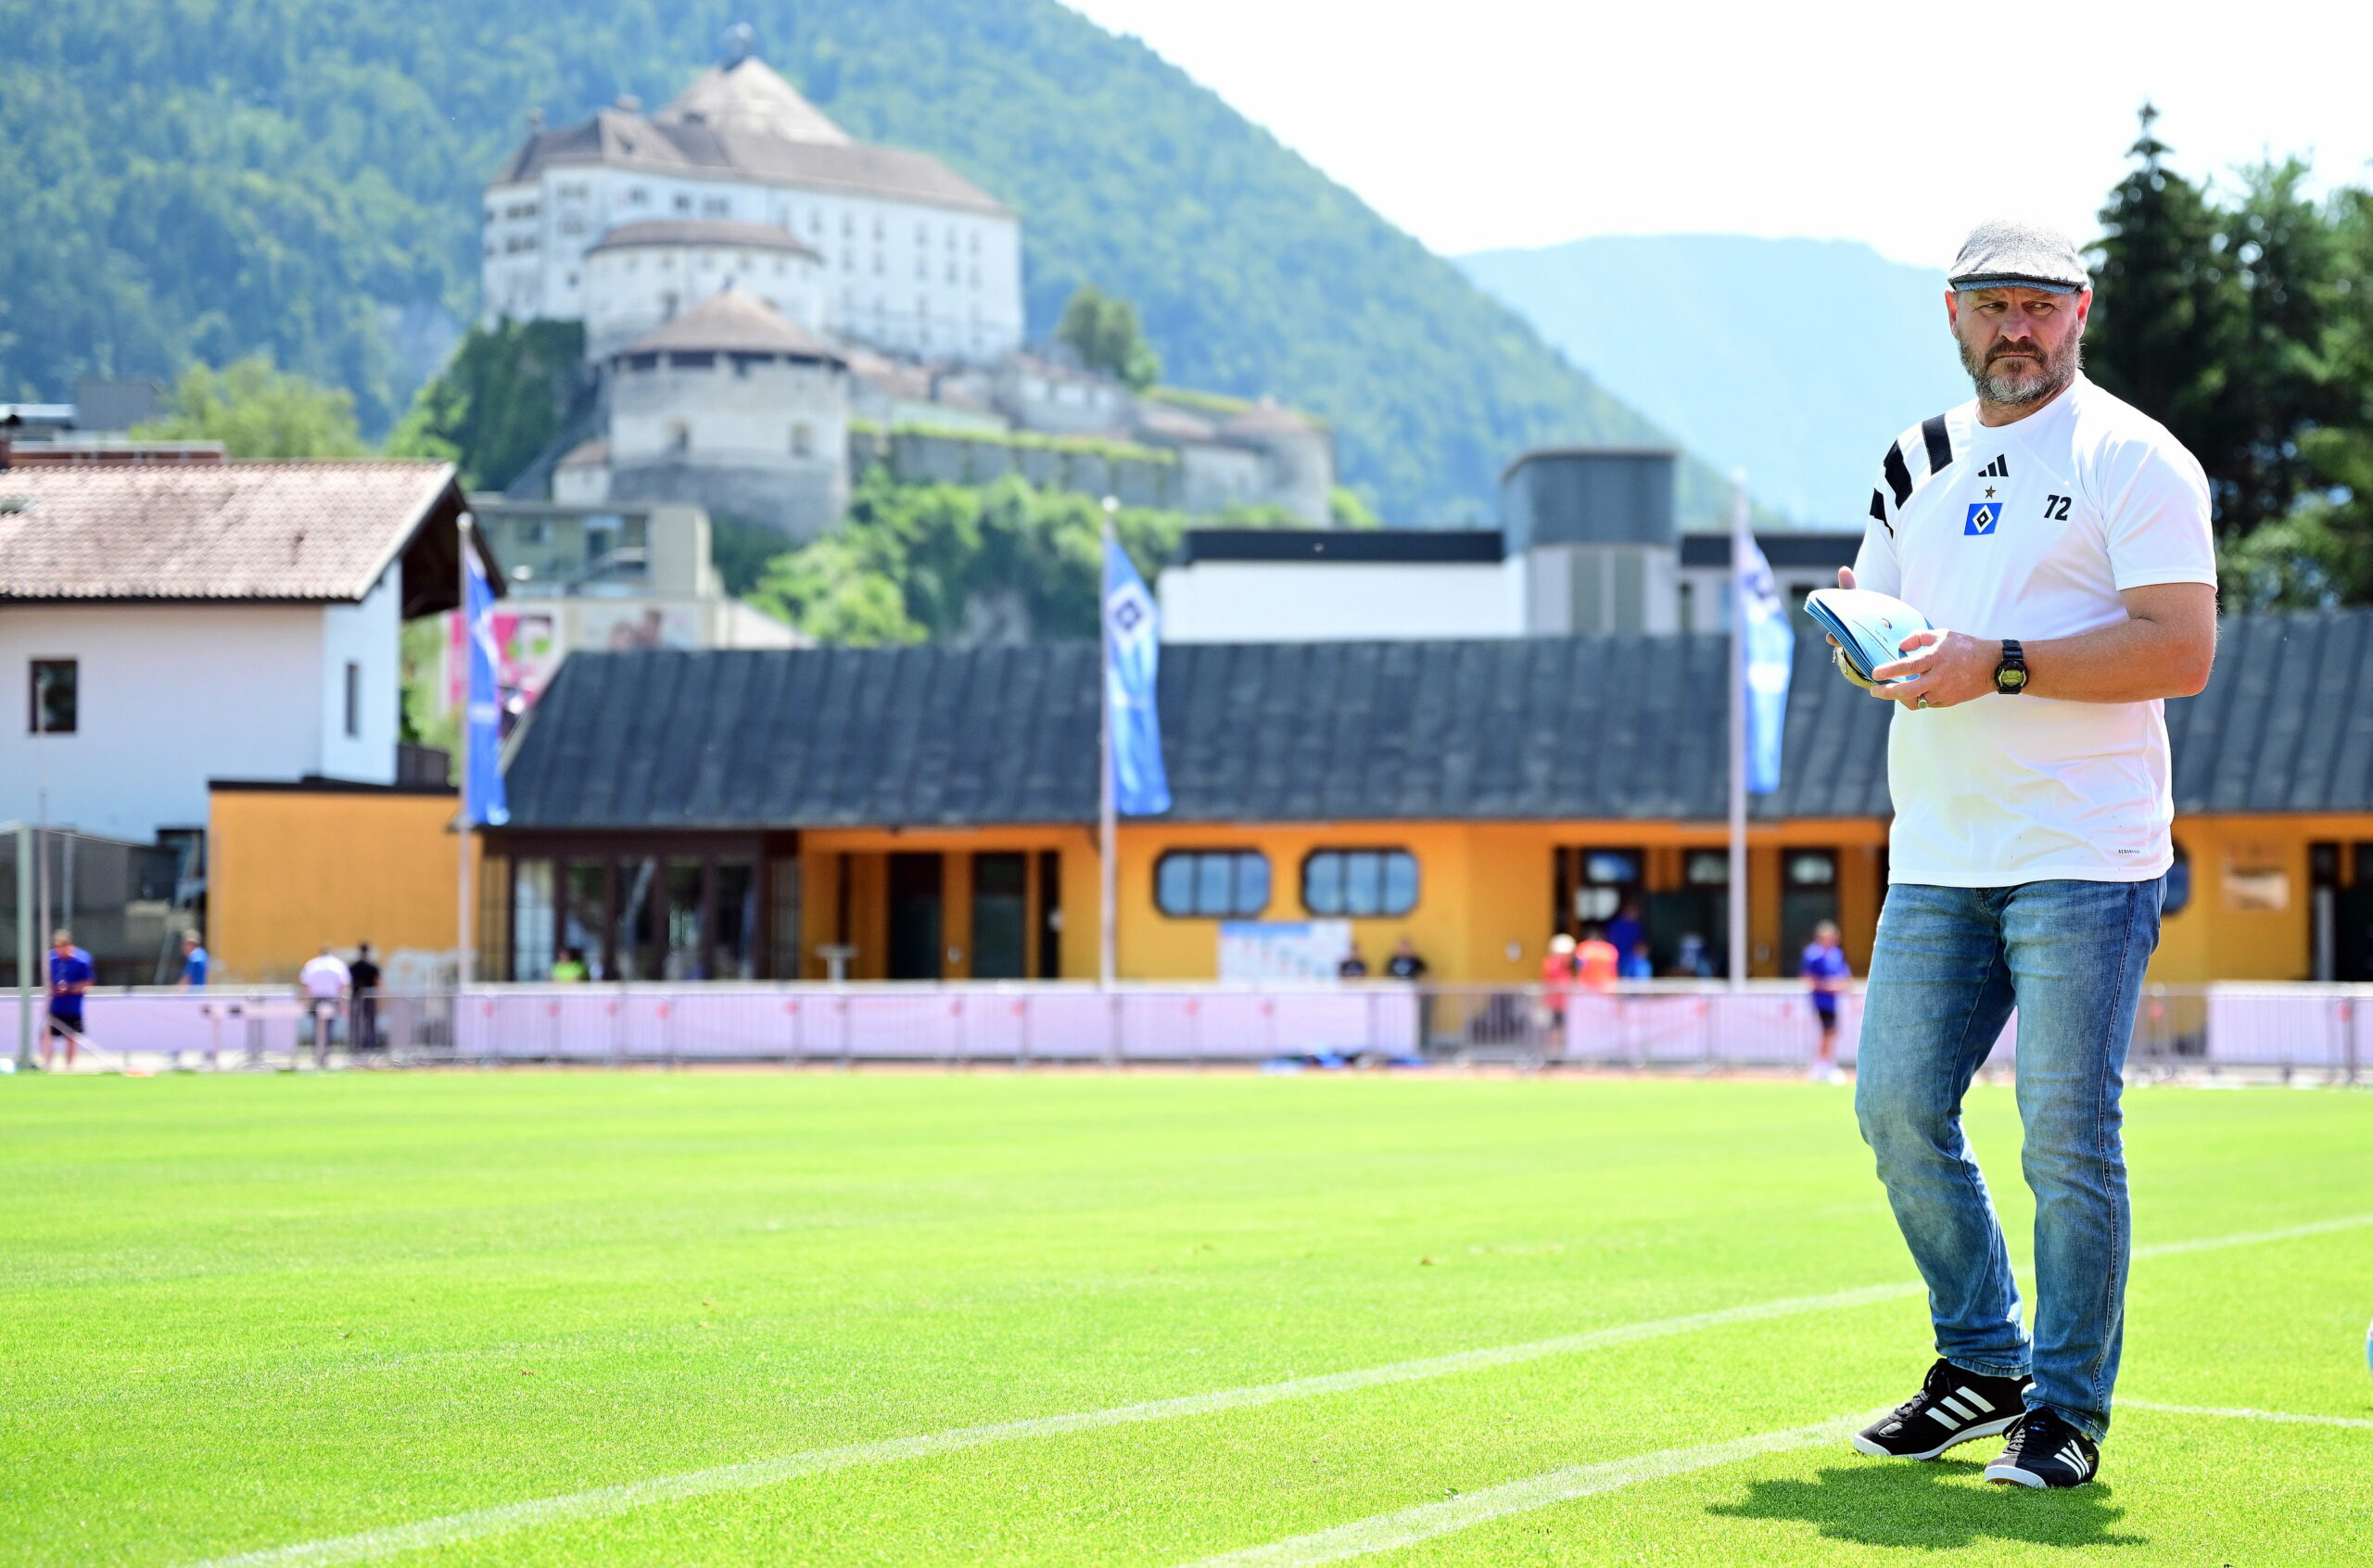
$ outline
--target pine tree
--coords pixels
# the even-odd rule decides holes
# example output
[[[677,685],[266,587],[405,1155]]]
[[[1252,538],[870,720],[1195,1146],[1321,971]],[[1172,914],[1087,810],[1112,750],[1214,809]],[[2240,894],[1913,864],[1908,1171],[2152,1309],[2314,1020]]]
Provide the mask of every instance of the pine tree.
[[[2248,304],[2241,282],[2225,250],[2224,226],[2205,190],[2164,167],[2168,147],[2152,133],[2158,111],[2147,102],[2140,110],[2140,135],[2129,153],[2140,162],[2114,189],[2100,215],[2103,231],[2094,279],[2097,296],[2085,344],[2089,373],[2104,387],[2162,421],[2202,462],[2212,480],[2220,528],[2232,528],[2239,493],[2236,476],[2249,472],[2250,434],[2233,404],[2230,372],[2248,342]]]

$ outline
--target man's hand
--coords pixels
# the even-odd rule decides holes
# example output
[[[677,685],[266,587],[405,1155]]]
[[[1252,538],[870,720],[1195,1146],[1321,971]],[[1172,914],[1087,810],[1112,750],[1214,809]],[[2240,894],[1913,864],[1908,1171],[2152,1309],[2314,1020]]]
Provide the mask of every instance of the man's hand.
[[[2001,662],[2002,647],[1999,640],[1982,640],[1943,628],[1913,632],[1898,645],[1905,657],[1876,666],[1872,672],[1875,681],[1895,683],[1872,686],[1871,695],[1884,700],[1900,702],[1913,708],[1948,708],[1996,692],[1994,674]]]

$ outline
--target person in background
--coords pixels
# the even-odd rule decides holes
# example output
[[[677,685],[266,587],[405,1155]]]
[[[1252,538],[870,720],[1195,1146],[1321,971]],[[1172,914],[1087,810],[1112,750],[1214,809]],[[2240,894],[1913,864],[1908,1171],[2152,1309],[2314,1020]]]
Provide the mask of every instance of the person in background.
[[[1369,971],[1364,959],[1354,945],[1339,964],[1339,977],[1344,979],[1364,979],[1368,977]]]
[[[299,983],[308,997],[314,1022],[314,1056],[317,1069],[325,1068],[327,1052],[338,1009],[351,978],[347,965],[327,946],[324,946],[317,956],[305,964],[299,972]]]
[[[1618,969],[1619,978],[1625,980],[1643,980],[1654,978],[1654,967],[1647,943],[1642,939],[1625,952]]]
[[[1677,977],[1703,979],[1713,978],[1713,968],[1707,955],[1704,938],[1695,932],[1683,934],[1677,943],[1673,972]]]
[[[1572,936],[1560,931],[1551,938],[1542,965],[1542,977],[1549,1031],[1556,1049],[1563,1050],[1566,1018],[1576,978],[1575,957],[1576,943]]]
[[[1428,971],[1428,966],[1415,951],[1410,938],[1403,933],[1397,941],[1394,948],[1385,966],[1385,973],[1395,980],[1413,984],[1421,983]],[[1421,993],[1417,999],[1418,1018],[1417,1022],[1419,1048],[1423,1049],[1432,1038],[1434,998],[1430,993]]]
[[[559,983],[582,983],[590,980],[589,970],[580,949],[566,947],[562,950],[560,959],[553,965],[550,973],[550,980]]]
[[[42,1067],[44,1071],[52,1070],[56,1041],[64,1040],[66,1068],[70,1071],[74,1065],[78,1045],[84,1033],[83,999],[91,987],[96,970],[89,954],[74,945],[69,929],[56,929],[48,962],[47,1022],[42,1047]]]
[[[1628,960],[1634,951],[1644,942],[1645,933],[1636,903],[1625,901],[1615,917],[1607,922],[1605,930],[1605,939],[1624,960]]]
[[[1608,940],[1604,928],[1593,923],[1585,927],[1582,940],[1575,951],[1575,963],[1580,984],[1585,989],[1603,993],[1611,993],[1618,982],[1621,957],[1618,948]]]
[[[350,1048],[357,1052],[377,1049],[376,1022],[377,993],[382,972],[374,959],[369,942],[358,942],[356,958],[349,967],[351,1014],[349,1027]]]
[[[182,938],[183,962],[181,973],[176,982],[177,989],[203,989],[207,986],[210,958],[196,931],[186,931]]]
[[[1800,967],[1820,1028],[1819,1052],[1808,1075],[1820,1082],[1843,1083],[1846,1078],[1836,1062],[1837,999],[1844,982],[1851,978],[1850,967],[1842,951],[1840,929],[1834,921],[1823,920],[1817,925],[1812,942],[1803,952]]]

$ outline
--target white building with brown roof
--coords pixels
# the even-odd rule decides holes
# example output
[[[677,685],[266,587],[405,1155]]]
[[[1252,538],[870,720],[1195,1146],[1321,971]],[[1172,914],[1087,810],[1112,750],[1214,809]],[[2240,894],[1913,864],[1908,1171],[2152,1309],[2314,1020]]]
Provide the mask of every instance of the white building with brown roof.
[[[405,619],[451,609],[458,601],[457,519],[466,505],[449,465],[364,462],[44,465],[0,469],[0,677],[22,705],[0,723],[0,818],[39,818],[112,837],[146,841],[163,829],[203,828],[210,778],[393,785],[399,778],[400,630]]]
[[[1024,331],[1019,220],[987,194],[927,154],[857,143],[764,62],[746,53],[746,42],[665,107],[648,116],[629,98],[573,127],[532,133],[484,192],[482,285],[487,317],[598,321],[634,311],[650,291],[657,258],[601,250],[621,230],[657,222],[735,225],[741,239],[705,241],[706,271],[676,274],[679,308],[725,285],[734,249],[754,250],[747,230],[759,226],[790,236],[814,259],[818,317],[809,320],[791,297],[768,294],[779,255],[791,277],[788,251],[753,257],[738,285],[773,299],[793,320],[887,350],[927,358],[985,360],[1019,346]]]

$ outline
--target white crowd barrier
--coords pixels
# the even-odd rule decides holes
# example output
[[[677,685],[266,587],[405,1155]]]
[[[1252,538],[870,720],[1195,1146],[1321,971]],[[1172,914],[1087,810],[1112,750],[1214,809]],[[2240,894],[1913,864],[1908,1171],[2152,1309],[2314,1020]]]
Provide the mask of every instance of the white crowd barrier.
[[[732,1061],[1004,1063],[1261,1062],[1329,1057],[1643,1069],[1801,1069],[1815,1057],[1819,1022],[1800,987],[1762,981],[1734,993],[1716,983],[1662,981],[1555,996],[1537,987],[1414,986],[1373,981],[1301,987],[1125,984],[1108,992],[1072,983],[485,985],[461,994],[385,995],[362,1014],[340,1005],[324,1027],[305,1000],[279,987],[99,991],[85,1001],[87,1047],[100,1066],[248,1069],[335,1058],[409,1065],[458,1062],[687,1063]],[[2188,1071],[2316,1075],[2348,1083],[2373,1073],[2373,986],[2237,982],[2146,993],[2130,1058],[2138,1075]],[[1859,1043],[1862,997],[1852,989],[1839,996],[1837,1057],[1851,1066]],[[1988,1065],[2015,1064],[2015,1017]]]

